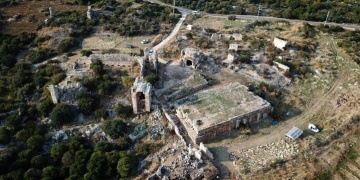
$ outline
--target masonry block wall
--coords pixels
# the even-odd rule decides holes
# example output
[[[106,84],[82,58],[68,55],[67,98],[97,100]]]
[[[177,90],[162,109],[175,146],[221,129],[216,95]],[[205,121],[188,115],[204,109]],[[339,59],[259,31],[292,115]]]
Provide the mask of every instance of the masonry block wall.
[[[264,118],[266,118],[271,111],[271,107],[269,104],[269,106],[259,109],[243,115],[236,117],[233,118],[229,120],[215,125],[205,129],[199,131],[196,137],[192,138],[195,142],[196,143],[204,142],[216,137],[218,135],[225,132],[230,131],[233,129],[239,128],[240,124],[241,123],[245,123],[244,124],[253,122],[257,122]]]

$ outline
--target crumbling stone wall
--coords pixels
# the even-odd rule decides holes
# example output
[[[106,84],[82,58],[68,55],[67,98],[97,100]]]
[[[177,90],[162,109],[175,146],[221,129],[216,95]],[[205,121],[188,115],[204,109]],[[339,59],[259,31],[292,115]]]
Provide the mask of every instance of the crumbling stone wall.
[[[201,142],[199,148],[201,150],[211,159],[214,159],[213,155],[205,145]]]
[[[203,54],[196,50],[197,49],[191,48],[186,48],[181,51],[181,57],[180,66],[187,67],[191,67],[195,69],[199,66],[200,61],[204,60],[203,59]]]
[[[151,110],[151,99],[152,87],[150,83],[143,82],[141,78],[137,77],[134,82],[134,84],[131,89],[131,93],[133,112],[135,114],[137,114],[141,112],[140,105],[142,102],[142,97],[140,96],[144,96],[144,103],[145,109],[143,109],[147,112],[150,112]]]

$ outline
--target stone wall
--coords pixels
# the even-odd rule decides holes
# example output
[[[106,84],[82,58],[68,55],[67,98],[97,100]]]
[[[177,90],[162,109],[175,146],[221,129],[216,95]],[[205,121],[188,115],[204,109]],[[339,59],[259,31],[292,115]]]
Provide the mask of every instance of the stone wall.
[[[164,113],[166,118],[168,119],[169,123],[172,127],[174,130],[176,134],[180,139],[180,140],[186,144],[187,144],[180,131],[176,124],[176,120],[174,120],[168,112],[163,108],[164,109],[162,109]]]
[[[253,122],[257,122],[264,118],[266,118],[271,111],[271,107],[269,104],[269,106],[262,108],[240,116],[234,117],[230,119],[227,121],[217,124],[214,125],[210,127],[199,131],[196,137],[191,139],[195,140],[195,144],[196,143],[204,142],[213,138],[222,133],[229,131],[233,129],[239,128],[240,123],[244,123],[244,124]]]

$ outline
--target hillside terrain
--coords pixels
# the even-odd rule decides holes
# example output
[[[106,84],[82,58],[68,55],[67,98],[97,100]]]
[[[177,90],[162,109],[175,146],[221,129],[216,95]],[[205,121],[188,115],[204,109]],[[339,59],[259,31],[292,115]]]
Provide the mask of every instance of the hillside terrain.
[[[180,8],[176,9],[145,0],[80,0],[26,1],[0,0],[0,180],[30,179],[244,179],[360,179],[360,83],[360,29],[343,29],[342,27],[283,21],[264,21],[197,14]],[[324,21],[330,10],[329,21],[343,23],[359,23],[360,4],[355,1],[305,1],[252,0],[244,1],[198,1],[176,0],[176,5],[203,12],[221,14],[257,14],[260,5],[260,15],[317,21]],[[247,118],[236,121],[236,128],[219,128],[222,132],[198,145],[193,139],[191,127],[201,128],[207,125],[204,117],[191,122],[186,121],[186,114],[202,116],[200,109],[208,117],[230,111],[218,109],[229,108],[233,115],[242,111],[254,97],[269,105],[268,112],[256,115],[258,120]],[[303,130],[303,134],[295,141],[284,136],[293,126]],[[249,95],[242,99],[238,92],[227,88],[237,83]],[[319,127],[319,133],[308,129],[309,122]],[[191,108],[181,110],[179,101]],[[171,5],[173,0],[162,0]]]

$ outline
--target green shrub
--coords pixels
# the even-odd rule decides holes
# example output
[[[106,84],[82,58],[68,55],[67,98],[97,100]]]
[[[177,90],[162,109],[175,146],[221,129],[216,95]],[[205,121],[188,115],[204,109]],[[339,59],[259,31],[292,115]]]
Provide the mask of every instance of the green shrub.
[[[236,16],[232,15],[230,16],[228,16],[228,20],[235,21],[236,20]]]
[[[90,94],[84,93],[77,97],[77,103],[81,111],[86,114],[90,114],[96,110],[99,104],[99,100],[97,96]]]
[[[84,56],[89,57],[92,53],[92,51],[90,50],[82,50],[81,52],[82,56]]]
[[[151,74],[145,77],[145,81],[150,82],[148,83],[154,84],[159,81],[160,78],[159,77],[157,74]]]
[[[131,116],[133,112],[133,110],[131,106],[126,106],[119,103],[115,108],[115,111],[117,115],[121,117],[126,118]]]
[[[124,135],[124,132],[126,128],[126,124],[120,120],[110,120],[103,122],[102,127],[102,128],[106,134],[108,134],[111,138],[115,139],[119,138],[119,137]]]
[[[77,43],[75,39],[73,38],[68,38],[64,39],[59,43],[57,47],[57,51],[61,53],[64,53],[68,51],[77,45]]]
[[[49,116],[52,121],[52,125],[57,126],[62,126],[62,125],[70,122],[75,118],[76,114],[75,110],[74,110],[73,106],[70,105],[65,103],[59,103],[54,107]]]

